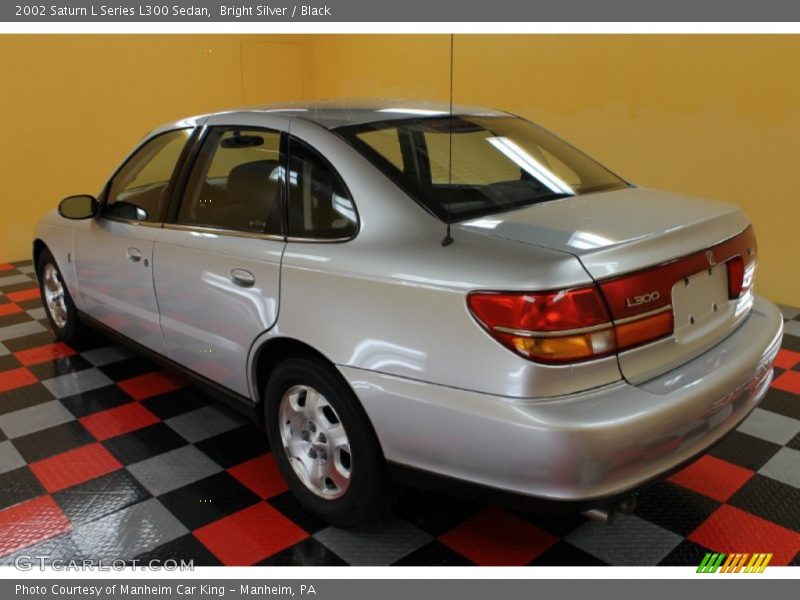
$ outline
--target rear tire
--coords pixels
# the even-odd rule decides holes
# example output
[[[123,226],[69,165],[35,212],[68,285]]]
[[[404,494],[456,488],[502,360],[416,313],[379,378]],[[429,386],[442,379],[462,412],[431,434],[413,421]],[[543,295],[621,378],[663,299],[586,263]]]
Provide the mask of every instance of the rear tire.
[[[60,340],[69,343],[75,343],[82,337],[85,331],[85,327],[79,320],[77,311],[61,272],[51,252],[45,248],[40,255],[37,267],[37,273],[41,298],[46,313],[52,329]]]
[[[348,384],[331,365],[311,357],[296,357],[288,359],[276,367],[267,384],[264,396],[265,421],[272,450],[281,473],[292,491],[303,505],[322,519],[341,527],[351,527],[369,520],[386,507],[391,496],[391,486],[382,451],[369,419]]]

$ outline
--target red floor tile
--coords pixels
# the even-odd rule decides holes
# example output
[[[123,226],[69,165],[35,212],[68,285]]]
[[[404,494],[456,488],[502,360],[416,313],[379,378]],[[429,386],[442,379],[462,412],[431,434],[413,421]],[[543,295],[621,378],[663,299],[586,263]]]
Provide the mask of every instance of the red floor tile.
[[[680,471],[669,477],[669,481],[696,492],[723,502],[727,500],[756,473],[750,470],[709,455],[705,455],[701,458]]]
[[[14,266],[8,263],[3,263],[5,264],[0,264],[0,271],[4,271],[13,270],[16,268]]]
[[[791,369],[800,362],[800,352],[797,352],[786,349],[780,349],[775,360],[774,365],[779,368],[788,370]]]
[[[757,552],[774,554],[771,565],[787,565],[800,550],[800,534],[772,523],[729,505],[722,505],[687,538],[692,541],[714,551],[727,553],[742,552],[752,553]]]
[[[307,538],[309,534],[270,505],[261,502],[194,531],[195,537],[202,543],[225,565],[251,565]]]
[[[781,390],[800,395],[800,372],[791,370],[789,370],[782,374],[773,381],[772,386]]]
[[[6,371],[0,372],[0,393],[36,383],[38,381],[34,374],[24,367],[20,367]]]
[[[8,299],[14,302],[21,302],[27,300],[37,299],[40,298],[39,288],[35,288],[28,289],[10,293],[6,295]]]
[[[94,443],[30,464],[29,467],[48,492],[52,493],[90,480],[119,469],[123,466],[99,443]]]
[[[272,454],[265,454],[228,469],[231,475],[263,499],[270,498],[289,489],[281,476],[274,458]]]
[[[68,531],[72,527],[68,519],[50,496],[41,496],[0,511],[0,556],[4,556],[20,549]]]
[[[17,314],[24,311],[19,305],[12,302],[9,302],[4,304],[0,304],[0,317],[12,314]]]
[[[19,362],[26,366],[29,366],[74,355],[76,352],[66,344],[61,342],[57,342],[17,352],[14,355]]]
[[[492,507],[483,511],[441,536],[440,541],[479,565],[525,565],[537,557],[558,541],[558,538],[531,523],[500,508]]]
[[[168,392],[182,387],[187,384],[181,377],[170,372],[164,371],[149,373],[143,375],[119,382],[118,386],[136,400],[142,400]]]
[[[93,414],[79,419],[80,423],[99,441],[101,441],[157,423],[161,420],[142,405],[136,402],[130,402],[120,406]]]

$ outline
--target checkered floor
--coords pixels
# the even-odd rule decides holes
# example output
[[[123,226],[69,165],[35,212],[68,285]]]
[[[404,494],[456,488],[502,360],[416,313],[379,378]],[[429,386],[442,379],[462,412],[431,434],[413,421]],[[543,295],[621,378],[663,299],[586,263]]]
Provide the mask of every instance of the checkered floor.
[[[297,505],[279,476],[262,431],[146,359],[98,335],[78,348],[55,342],[46,322],[29,261],[0,265],[0,564],[11,564],[17,555],[46,555],[54,559],[193,559],[196,565],[472,565],[697,565],[706,551],[774,552],[773,565],[800,564],[800,310],[785,309],[787,335],[777,361],[775,383],[759,409],[724,443],[686,469],[642,494],[635,515],[621,516],[613,526],[603,526],[576,515],[540,515],[466,503],[413,490],[403,491],[397,505],[383,518],[357,530],[341,530],[328,526]]]

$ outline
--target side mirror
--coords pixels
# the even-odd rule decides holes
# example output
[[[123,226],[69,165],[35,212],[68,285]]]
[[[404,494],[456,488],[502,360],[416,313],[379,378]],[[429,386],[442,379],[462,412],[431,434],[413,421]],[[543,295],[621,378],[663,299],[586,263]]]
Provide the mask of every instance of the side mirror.
[[[99,204],[96,198],[90,195],[76,195],[64,198],[60,203],[58,207],[58,211],[61,216],[68,219],[77,220],[87,219],[95,217],[99,211]]]

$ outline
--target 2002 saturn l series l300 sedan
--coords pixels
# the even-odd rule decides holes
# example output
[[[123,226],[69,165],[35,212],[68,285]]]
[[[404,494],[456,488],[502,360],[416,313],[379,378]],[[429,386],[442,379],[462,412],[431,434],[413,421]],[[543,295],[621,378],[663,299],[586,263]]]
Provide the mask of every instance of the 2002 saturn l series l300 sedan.
[[[350,525],[370,517],[385,504],[391,476],[450,483],[605,516],[638,488],[697,457],[738,425],[766,394],[783,331],[777,307],[752,293],[757,254],[753,228],[737,206],[636,188],[541,127],[502,111],[415,103],[379,102],[266,107],[186,118],[154,130],[122,164],[98,196],[70,196],[39,222],[33,249],[46,310],[57,336],[71,342],[91,324],[161,359],[264,422],[279,469],[303,504],[334,524]]]

